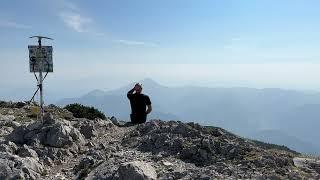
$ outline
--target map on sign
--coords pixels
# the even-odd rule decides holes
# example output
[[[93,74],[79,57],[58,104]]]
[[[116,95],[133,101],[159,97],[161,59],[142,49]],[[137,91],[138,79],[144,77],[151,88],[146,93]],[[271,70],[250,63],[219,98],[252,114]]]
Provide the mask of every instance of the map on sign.
[[[29,52],[29,56],[30,72],[40,72],[40,66],[42,65],[41,71],[44,72],[53,72],[53,66],[52,53],[53,49],[52,46],[41,46],[41,48],[38,47],[40,46],[30,45],[32,46],[28,46]]]

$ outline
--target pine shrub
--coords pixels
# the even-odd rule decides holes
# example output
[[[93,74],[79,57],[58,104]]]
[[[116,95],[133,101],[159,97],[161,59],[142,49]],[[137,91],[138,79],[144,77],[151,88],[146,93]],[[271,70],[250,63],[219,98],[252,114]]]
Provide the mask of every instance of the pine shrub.
[[[97,109],[93,107],[86,106],[76,103],[72,104],[70,104],[64,107],[66,109],[72,113],[74,117],[79,118],[85,118],[89,119],[94,120],[95,118],[106,119],[106,116],[102,112]]]

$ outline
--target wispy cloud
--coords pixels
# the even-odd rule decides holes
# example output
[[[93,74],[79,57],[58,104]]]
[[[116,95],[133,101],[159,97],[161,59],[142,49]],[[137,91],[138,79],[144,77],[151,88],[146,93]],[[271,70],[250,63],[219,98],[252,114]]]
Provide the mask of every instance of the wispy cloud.
[[[63,10],[58,14],[61,19],[67,27],[79,33],[89,33],[90,35],[99,36],[105,36],[105,34],[100,32],[97,32],[94,27],[94,21],[91,17],[85,16],[84,16],[79,7],[77,4],[69,0],[59,0],[61,6]]]
[[[23,29],[29,29],[32,27],[24,24],[22,24],[18,23],[13,21],[1,20],[0,21],[0,27],[4,28],[8,28]]]
[[[91,18],[85,17],[81,15],[78,13],[61,13],[60,16],[63,21],[67,27],[68,27],[72,29],[77,32],[81,33],[84,32],[88,32],[89,28],[87,27],[93,22]]]
[[[125,40],[121,39],[119,40],[114,40],[115,43],[118,43],[131,46],[158,46],[158,44],[157,43],[149,42],[137,41]]]
[[[92,18],[88,16],[84,16],[81,10],[77,4],[69,0],[59,0],[62,9],[58,15],[67,27],[78,33],[85,33],[91,36],[103,37],[107,37],[110,35],[96,29],[96,23],[93,18]],[[112,41],[119,44],[130,46],[147,46],[151,47],[158,46],[158,44],[153,42],[136,41],[121,39],[117,39],[119,40],[110,40]]]

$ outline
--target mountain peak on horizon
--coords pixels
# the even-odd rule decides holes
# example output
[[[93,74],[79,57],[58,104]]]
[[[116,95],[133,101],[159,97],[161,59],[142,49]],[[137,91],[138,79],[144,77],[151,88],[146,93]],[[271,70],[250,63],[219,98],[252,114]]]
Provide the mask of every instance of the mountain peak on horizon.
[[[150,78],[146,78],[144,79],[139,81],[139,83],[143,84],[141,85],[144,86],[161,86],[159,83],[154,80]]]
[[[83,96],[101,96],[105,94],[105,91],[99,89],[95,89],[89,92],[85,95]]]

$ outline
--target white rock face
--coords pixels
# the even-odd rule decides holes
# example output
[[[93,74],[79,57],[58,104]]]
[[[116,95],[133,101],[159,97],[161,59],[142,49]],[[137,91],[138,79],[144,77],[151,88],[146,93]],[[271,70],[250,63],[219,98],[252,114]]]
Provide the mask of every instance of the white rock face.
[[[0,121],[11,121],[15,120],[15,116],[13,115],[4,115],[0,114]]]
[[[12,155],[12,154],[4,152],[0,152],[0,179],[37,179],[41,177],[41,173],[43,172],[43,167],[41,163],[36,159],[32,157],[27,157],[23,158],[16,155]]]
[[[150,163],[148,163],[140,161],[132,161],[134,162],[122,163],[118,170],[120,180],[129,180],[127,179],[136,180],[153,180],[157,179],[157,175],[155,170]]]
[[[15,129],[7,138],[10,141],[12,141],[18,144],[35,144],[39,143],[41,144],[59,148],[70,146],[74,143],[84,143],[84,138],[77,128],[72,127],[70,123],[65,121],[66,120],[53,119],[53,116],[47,115],[44,119],[44,123],[39,122],[35,122],[27,126],[21,126]]]
[[[307,169],[309,171],[315,170],[318,173],[320,173],[320,160],[313,159],[309,158],[296,157],[292,159],[294,160],[293,161],[295,166],[303,169]]]

